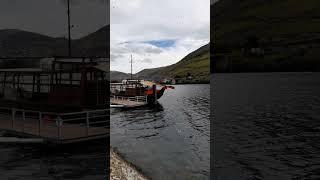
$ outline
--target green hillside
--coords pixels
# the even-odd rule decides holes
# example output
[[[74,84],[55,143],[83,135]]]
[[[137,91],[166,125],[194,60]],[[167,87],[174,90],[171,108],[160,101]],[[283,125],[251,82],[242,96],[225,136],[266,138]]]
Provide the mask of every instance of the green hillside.
[[[155,80],[168,79],[173,78],[177,80],[181,83],[208,83],[210,78],[209,79],[210,69],[210,48],[208,43],[207,45],[203,46],[195,51],[189,54],[177,63],[169,66],[151,69],[147,69],[143,70],[136,74],[137,77],[144,79]]]
[[[320,62],[318,58],[320,55],[320,46],[319,42],[320,38],[320,1],[316,0],[244,0],[240,1],[236,0],[220,0],[212,6],[212,29],[214,29],[213,39],[215,55],[215,63],[214,70],[217,72],[230,72],[265,71],[320,71]],[[258,48],[259,52],[251,53],[257,50],[251,48]]]

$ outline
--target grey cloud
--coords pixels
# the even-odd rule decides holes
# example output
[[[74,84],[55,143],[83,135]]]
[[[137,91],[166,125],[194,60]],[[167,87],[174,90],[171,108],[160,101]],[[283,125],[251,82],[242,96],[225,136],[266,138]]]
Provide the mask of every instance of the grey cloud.
[[[63,3],[67,0],[0,0],[0,29],[16,29],[34,32],[54,37],[67,37],[67,10]],[[71,31],[72,38],[77,39],[91,33],[108,24],[109,24],[109,11],[108,4],[109,0],[71,0],[71,23],[74,27]]]
[[[152,63],[152,59],[148,58],[146,58],[142,60],[142,62],[151,64]]]
[[[155,48],[147,47],[145,50],[146,53],[159,54],[162,52],[164,52],[159,48]]]
[[[140,59],[139,62],[146,62],[142,65],[136,64],[135,68],[140,70],[146,68],[165,66],[176,62],[193,50],[199,48],[202,43],[210,41],[210,5],[210,0],[164,0],[160,1],[156,0],[113,0],[111,10],[111,36],[113,40],[111,43],[112,51],[120,52],[129,58],[130,54],[134,54],[134,59]],[[177,43],[173,47],[165,48],[157,47],[153,45],[139,42],[153,41],[161,39],[175,39]],[[118,64],[112,65],[110,66],[120,70],[127,71],[128,67],[123,67]],[[128,58],[121,58],[122,61]],[[127,43],[119,44],[126,41]]]
[[[114,53],[110,54],[110,58],[112,62],[114,62],[118,59],[124,57],[124,55],[120,54],[112,54]]]
[[[126,51],[126,53],[131,52],[141,54],[149,54],[147,53],[156,54],[161,54],[159,53],[163,52],[160,48],[154,47],[151,45],[146,43],[134,42],[128,42],[124,44],[122,44],[123,46],[122,48],[120,47],[115,51],[119,52],[119,51],[123,52]]]

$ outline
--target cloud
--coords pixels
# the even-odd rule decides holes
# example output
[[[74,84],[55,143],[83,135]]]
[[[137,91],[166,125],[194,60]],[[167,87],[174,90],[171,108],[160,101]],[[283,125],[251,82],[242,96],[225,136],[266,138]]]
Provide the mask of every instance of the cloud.
[[[151,64],[152,63],[152,59],[148,58],[146,58],[142,60],[144,61],[142,62],[146,63],[150,63]]]
[[[70,5],[77,6],[75,5],[79,5],[84,2],[87,3],[94,3],[94,4],[98,3],[102,4],[106,4],[108,0],[70,0]],[[62,4],[67,5],[68,0],[59,0]]]
[[[210,0],[146,0],[111,0],[111,27],[110,32],[111,54],[122,54],[124,57],[118,57],[111,64],[111,70],[116,70],[126,72],[130,72],[129,58],[132,53],[135,61],[134,66],[134,73],[144,69],[170,65],[176,63],[189,53],[206,44],[210,41]]]
[[[175,40],[154,40],[152,41],[145,41],[144,43],[150,44],[160,48],[166,48],[174,46],[175,42]]]
[[[65,0],[0,0],[0,29],[16,29],[34,32],[54,37],[66,37],[68,33],[67,28],[67,9],[65,5]],[[75,26],[71,30],[71,35],[73,39],[77,39],[87,35],[96,31],[105,25],[110,24],[109,19],[109,10],[108,5],[109,0],[71,0],[71,25]]]
[[[158,54],[162,52],[163,51],[159,48],[151,47],[146,47],[145,52],[147,53]]]
[[[110,60],[114,62],[115,60],[116,62],[116,58],[117,59],[125,57],[121,54],[110,54]]]

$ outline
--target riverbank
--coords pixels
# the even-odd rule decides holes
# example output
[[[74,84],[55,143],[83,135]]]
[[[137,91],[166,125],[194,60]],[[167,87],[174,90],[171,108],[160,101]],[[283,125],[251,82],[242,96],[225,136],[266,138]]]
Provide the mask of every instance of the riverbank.
[[[138,168],[131,163],[126,160],[125,159],[122,155],[113,148],[110,148],[110,179],[113,180],[125,180],[123,179],[130,180],[150,180],[150,178],[146,177]]]

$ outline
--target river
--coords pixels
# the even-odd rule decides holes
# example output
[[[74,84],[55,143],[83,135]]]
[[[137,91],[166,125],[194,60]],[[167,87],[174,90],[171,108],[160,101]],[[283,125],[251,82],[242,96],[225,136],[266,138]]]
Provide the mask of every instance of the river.
[[[0,168],[1,180],[13,179],[18,180],[35,180],[33,179],[49,180],[103,180],[107,179],[107,167],[106,163],[107,157],[107,140],[96,141],[66,145],[57,146],[39,145],[30,145],[22,144],[18,145],[10,144],[0,144]]]
[[[212,123],[213,142],[212,157],[214,160],[214,179],[228,180],[261,179],[319,179],[320,165],[320,145],[319,141],[320,135],[320,73],[306,73],[250,73],[228,74],[215,74],[212,78],[212,88],[213,98],[212,105],[214,117]]]
[[[210,84],[205,85],[176,85],[174,90],[168,89],[165,93],[159,100],[158,106],[154,107],[123,110],[119,109],[111,109],[111,146],[115,147],[127,160],[131,162],[143,171],[146,175],[155,179],[209,179],[210,170],[210,150],[209,146],[210,134]]]

